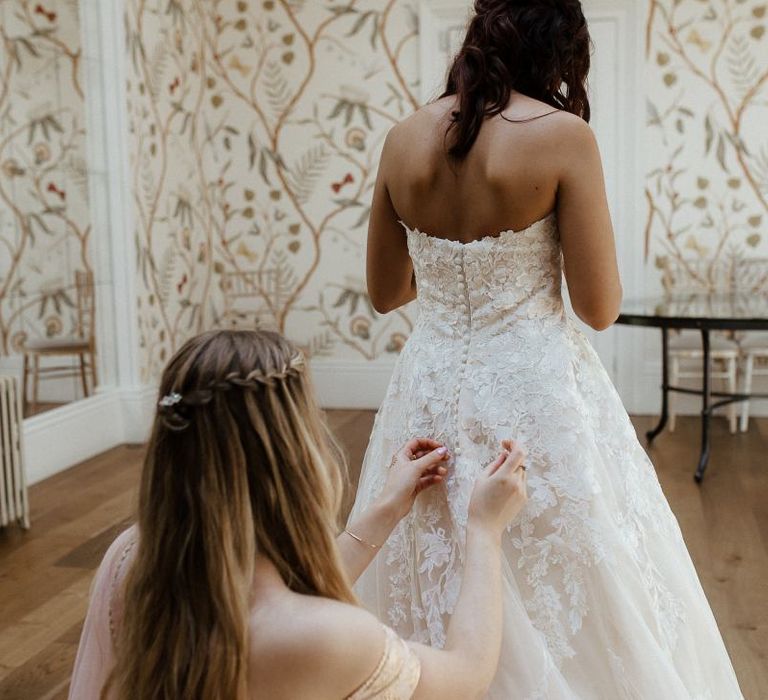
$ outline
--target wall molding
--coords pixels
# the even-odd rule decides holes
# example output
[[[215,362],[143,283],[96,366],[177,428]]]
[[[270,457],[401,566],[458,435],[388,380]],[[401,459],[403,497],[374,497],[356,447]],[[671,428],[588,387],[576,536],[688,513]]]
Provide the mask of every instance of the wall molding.
[[[450,51],[451,33],[457,28],[466,25],[472,13],[473,5],[470,0],[423,0],[419,3],[420,51],[420,96],[422,103],[426,104],[437,97],[442,91],[446,76],[446,66],[435,57],[445,57]]]

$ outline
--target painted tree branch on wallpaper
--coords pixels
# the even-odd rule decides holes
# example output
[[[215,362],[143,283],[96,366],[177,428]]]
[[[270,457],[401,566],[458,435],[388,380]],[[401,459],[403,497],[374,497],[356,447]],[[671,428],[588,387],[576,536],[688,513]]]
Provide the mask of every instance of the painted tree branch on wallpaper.
[[[365,292],[362,252],[377,160],[386,131],[418,106],[417,8],[414,0],[328,0],[319,4],[302,0],[128,0],[126,24],[132,70],[129,88],[137,230],[136,246],[142,283],[139,315],[145,379],[153,379],[171,351],[192,333],[214,326],[257,321],[280,329],[315,355],[330,355],[341,361],[370,360],[399,350],[412,327],[409,312],[380,317],[371,308]],[[677,268],[699,286],[712,287],[715,277],[710,271],[720,262],[765,255],[766,188],[768,184],[768,145],[760,125],[766,118],[765,5],[754,0],[651,0],[647,20],[649,143],[652,167],[647,180],[646,256],[669,282]]]
[[[654,147],[645,196],[648,204],[646,232],[646,255],[653,255],[667,287],[683,284],[707,288],[722,287],[722,276],[715,271],[727,269],[745,258],[768,257],[764,228],[768,215],[768,143],[764,126],[768,119],[766,88],[768,84],[768,51],[766,47],[766,3],[743,0],[651,0],[647,24],[647,57],[651,81],[648,105],[649,136]]]
[[[406,2],[325,4],[266,0],[261,3],[187,0],[167,2],[129,1],[126,20],[132,73],[129,89],[137,222],[136,243],[143,288],[139,303],[145,379],[153,378],[170,352],[191,334],[208,327],[233,324],[246,317],[285,332],[312,353],[373,360],[382,353],[398,351],[412,325],[406,312],[383,318],[374,312],[365,293],[362,258],[365,229],[378,156],[386,131],[415,107],[415,66],[416,8]],[[232,285],[251,285],[252,293],[241,313],[228,302]]]

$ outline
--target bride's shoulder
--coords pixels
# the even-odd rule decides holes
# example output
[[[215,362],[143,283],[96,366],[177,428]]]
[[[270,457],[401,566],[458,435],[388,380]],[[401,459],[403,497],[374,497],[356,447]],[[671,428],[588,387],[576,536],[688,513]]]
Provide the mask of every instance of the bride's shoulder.
[[[578,169],[585,159],[589,159],[598,152],[598,148],[596,136],[589,123],[577,115],[563,110],[558,110],[532,122],[537,127],[529,132],[531,137],[530,146],[543,154],[547,154],[564,169],[573,168]]]
[[[318,597],[295,595],[268,614],[269,621],[254,617],[250,626],[250,640],[251,666],[263,679],[266,672],[278,686],[290,685],[295,697],[337,698],[347,696],[366,681],[377,666],[385,649],[387,631],[373,615],[356,606]],[[295,668],[303,668],[302,678],[296,677]]]
[[[572,113],[562,110],[558,110],[542,119],[538,120],[543,128],[549,131],[549,136],[554,136],[560,143],[573,143],[577,145],[594,141],[595,137],[592,129],[588,123],[582,118]]]

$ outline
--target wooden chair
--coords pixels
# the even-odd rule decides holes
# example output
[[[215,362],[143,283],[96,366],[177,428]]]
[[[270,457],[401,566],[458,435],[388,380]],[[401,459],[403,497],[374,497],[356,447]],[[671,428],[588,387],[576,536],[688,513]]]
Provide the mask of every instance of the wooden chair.
[[[31,341],[24,346],[22,396],[25,415],[36,410],[39,396],[39,386],[41,378],[57,378],[79,376],[84,397],[90,396],[97,384],[97,377],[95,335],[95,298],[93,272],[76,271],[75,276],[77,323],[74,335],[70,337],[47,340]],[[41,366],[41,359],[52,357],[61,358],[77,358],[77,365]],[[30,373],[32,377],[31,404],[29,400],[28,389]],[[91,382],[90,389],[88,380],[89,374]]]
[[[244,329],[269,328],[273,326],[272,314],[263,301],[264,295],[275,303],[279,302],[276,273],[271,270],[246,270],[240,271],[225,272],[222,276],[221,287],[223,294],[223,311],[220,323],[223,327],[231,329]]]

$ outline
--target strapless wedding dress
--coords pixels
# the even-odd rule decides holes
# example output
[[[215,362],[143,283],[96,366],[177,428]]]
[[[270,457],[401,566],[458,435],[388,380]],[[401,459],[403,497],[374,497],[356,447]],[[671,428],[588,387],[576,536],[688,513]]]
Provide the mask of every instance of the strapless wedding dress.
[[[676,521],[662,492],[653,467],[638,440],[623,405],[594,350],[565,313],[561,292],[562,260],[556,217],[552,215],[520,232],[511,231],[465,244],[406,229],[418,287],[419,319],[400,356],[369,442],[353,516],[365,508],[380,493],[393,452],[411,437],[430,437],[446,444],[454,457],[445,486],[421,494],[411,515],[400,524],[356,589],[362,601],[401,636],[440,647],[445,641],[446,629],[460,590],[468,503],[477,472],[497,455],[501,438],[516,438],[527,448],[529,502],[503,539],[504,640],[499,669],[488,698],[495,700],[736,700],[742,698],[734,671]]]

